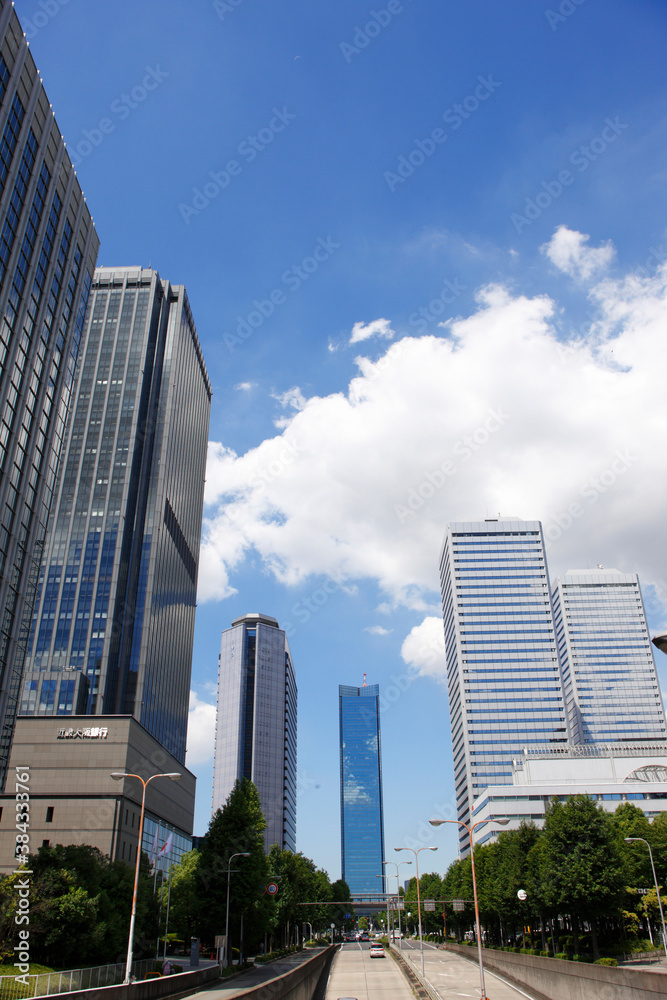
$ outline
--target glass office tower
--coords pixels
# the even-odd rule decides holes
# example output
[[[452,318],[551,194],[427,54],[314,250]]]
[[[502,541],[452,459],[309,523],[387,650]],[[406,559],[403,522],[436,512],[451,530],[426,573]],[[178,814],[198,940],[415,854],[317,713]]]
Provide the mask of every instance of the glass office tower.
[[[223,807],[236,782],[244,777],[252,781],[257,788],[267,827],[264,835],[266,851],[277,842],[282,849],[296,850],[297,686],[287,638],[276,619],[267,615],[251,613],[238,618],[222,634],[219,670],[213,781],[212,813]]]
[[[211,390],[185,288],[163,281],[153,269],[97,268],[89,302],[59,480],[53,524],[48,535],[41,567],[21,704],[22,715],[133,715],[179,762],[185,759],[196,593]]]
[[[12,4],[5,2],[0,7],[0,660],[0,790],[4,785],[26,654],[26,647],[46,529],[50,517],[53,493],[88,296],[99,243],[92,221],[47,97]]]
[[[378,685],[355,687],[340,685],[339,690],[341,832],[341,872],[353,895],[375,895],[384,891],[384,839],[381,750]]]
[[[457,809],[458,820],[471,824],[474,799],[489,785],[512,784],[512,758],[520,755],[523,748],[538,744],[567,745],[567,728],[541,523],[516,519],[496,519],[449,524],[441,557],[440,568]],[[463,826],[459,831],[460,851],[467,851],[470,842]]]
[[[646,742],[666,741],[665,716],[637,574],[623,574],[615,569],[599,569],[573,570],[556,580],[552,594],[556,634],[561,662],[570,738],[573,743],[594,745],[636,741]]]

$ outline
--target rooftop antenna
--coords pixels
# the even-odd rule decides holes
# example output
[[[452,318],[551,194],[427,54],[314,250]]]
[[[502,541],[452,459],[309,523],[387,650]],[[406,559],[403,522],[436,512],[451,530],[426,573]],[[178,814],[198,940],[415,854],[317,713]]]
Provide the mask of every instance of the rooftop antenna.
[[[364,673],[363,678],[363,682],[362,687],[368,686],[366,684],[366,679],[367,675],[368,674]]]

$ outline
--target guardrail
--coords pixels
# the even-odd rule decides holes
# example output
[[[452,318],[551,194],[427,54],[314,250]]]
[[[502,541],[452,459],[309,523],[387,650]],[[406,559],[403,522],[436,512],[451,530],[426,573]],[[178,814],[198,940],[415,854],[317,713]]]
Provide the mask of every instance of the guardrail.
[[[119,984],[123,982],[127,964],[123,963],[66,971],[21,976],[19,981],[15,976],[0,976],[0,1000],[25,1000],[29,998],[53,995]],[[156,967],[156,959],[146,959],[132,963],[132,973],[138,981],[147,973]]]

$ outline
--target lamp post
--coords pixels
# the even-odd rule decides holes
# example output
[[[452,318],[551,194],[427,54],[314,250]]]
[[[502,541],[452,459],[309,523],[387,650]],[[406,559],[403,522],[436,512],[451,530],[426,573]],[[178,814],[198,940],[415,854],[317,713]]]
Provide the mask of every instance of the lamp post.
[[[238,852],[230,856],[228,863],[226,905],[225,943],[225,968],[229,964],[228,960],[229,954],[229,918],[230,896],[231,862],[236,856],[250,856],[250,852]]]
[[[470,826],[462,821],[435,819],[429,821],[432,826],[438,826],[449,823],[464,827],[468,832],[470,840],[470,852],[476,926],[480,978],[481,1000],[487,1000],[486,996],[483,965],[481,935],[474,858],[474,844],[472,835],[474,830],[477,826],[484,825],[491,822],[500,825],[507,825],[509,821],[508,817],[494,820],[481,820]]]
[[[179,781],[182,775],[178,773],[167,773],[153,775],[145,780],[140,775],[118,772],[113,772],[109,775],[115,780],[121,780],[127,778],[135,778],[143,784],[138,838],[132,906],[124,984],[129,985],[130,981],[132,960],[134,931],[135,927],[139,873],[142,848],[143,825],[144,821],[146,789],[148,784],[156,778],[165,777],[175,781]]]
[[[418,918],[420,943],[421,961],[421,973],[424,978],[424,965],[423,944],[420,895],[419,875],[418,866],[418,853],[426,849],[434,851],[438,849],[436,846],[429,846],[420,848],[416,850],[406,847],[396,847],[394,851],[410,850],[415,856],[416,876],[417,886],[418,908]]]
[[[663,948],[667,958],[667,935],[664,916],[658,883],[650,844],[644,838],[632,837],[627,837],[623,839],[627,843],[638,841],[645,843],[648,849],[654,880],[661,919],[662,926]]]
[[[392,864],[396,868],[397,888],[397,906],[398,912],[399,934],[399,950],[402,950],[401,921],[401,912],[399,904],[400,904],[399,879],[399,874],[398,870],[401,865],[411,865],[413,861],[408,861],[399,863],[395,863],[387,861],[383,861],[382,865]],[[389,909],[387,920],[389,924]],[[380,878],[384,876],[376,876]]]
[[[663,653],[667,654],[667,633],[663,633],[657,635],[652,638],[652,643]]]

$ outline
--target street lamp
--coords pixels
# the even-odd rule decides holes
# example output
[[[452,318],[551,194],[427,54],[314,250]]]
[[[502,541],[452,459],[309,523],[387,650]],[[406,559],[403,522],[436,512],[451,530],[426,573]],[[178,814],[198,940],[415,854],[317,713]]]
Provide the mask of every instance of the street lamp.
[[[230,856],[228,863],[228,870],[226,904],[225,944],[225,967],[228,967],[229,945],[229,918],[230,896],[231,862],[236,856],[250,856],[250,852],[238,852]]]
[[[667,933],[665,927],[665,922],[658,883],[650,845],[644,838],[632,837],[627,837],[623,839],[627,843],[638,841],[645,843],[648,849],[653,874],[657,897],[661,918],[663,942],[663,948],[667,958]]]
[[[481,820],[471,826],[461,821],[456,820],[430,819],[430,824],[437,827],[443,824],[450,823],[464,827],[468,832],[470,840],[470,851],[475,913],[478,954],[480,977],[481,1000],[486,1000],[480,925],[474,858],[474,851],[473,832],[476,827],[490,822],[506,826],[509,822],[509,817],[491,820]]]
[[[165,777],[177,782],[182,777],[181,773],[167,773],[153,775],[145,780],[140,775],[118,772],[113,772],[109,775],[115,780],[121,780],[127,778],[135,778],[141,782],[143,786],[137,849],[135,871],[132,906],[124,984],[128,985],[130,981],[132,960],[134,932],[136,915],[138,883],[142,845],[143,828],[145,808],[146,789],[149,782],[156,778]]]
[[[399,875],[398,870],[401,865],[411,865],[413,861],[408,861],[399,863],[395,863],[387,861],[383,861],[381,865],[391,864],[396,867],[397,889],[397,904],[398,912],[399,934],[399,950],[402,950],[401,919],[400,901],[399,880]],[[387,922],[389,926],[389,906],[387,909]],[[381,878],[384,876],[376,876]]]
[[[416,850],[406,847],[396,847],[394,851],[410,850],[415,856],[416,875],[418,903],[418,916],[421,958],[421,972],[423,978],[424,976],[424,965],[423,944],[420,895],[419,875],[418,866],[418,853],[426,849],[434,851],[438,849],[436,846],[429,846],[420,848]]]

